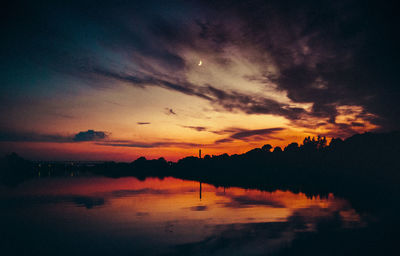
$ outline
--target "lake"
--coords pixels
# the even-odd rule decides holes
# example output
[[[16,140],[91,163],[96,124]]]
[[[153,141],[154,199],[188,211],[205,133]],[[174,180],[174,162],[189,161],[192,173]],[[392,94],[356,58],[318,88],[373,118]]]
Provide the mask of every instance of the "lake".
[[[272,192],[232,187],[216,187],[203,183],[172,178],[148,178],[142,181],[132,177],[115,179],[114,178],[90,177],[53,177],[39,178],[27,181],[14,188],[0,187],[0,218],[2,255],[191,255],[263,255],[274,254],[287,247],[302,234],[317,233],[320,226],[330,224],[339,229],[356,229],[365,225],[362,217],[347,201],[332,194],[325,197],[307,197],[305,194],[279,190]]]

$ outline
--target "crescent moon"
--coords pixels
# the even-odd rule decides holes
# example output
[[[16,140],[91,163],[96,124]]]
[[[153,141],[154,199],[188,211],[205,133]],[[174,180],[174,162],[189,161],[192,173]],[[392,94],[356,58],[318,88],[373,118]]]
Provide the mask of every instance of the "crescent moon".
[[[201,66],[202,65],[202,61],[200,60],[198,64],[198,66]]]

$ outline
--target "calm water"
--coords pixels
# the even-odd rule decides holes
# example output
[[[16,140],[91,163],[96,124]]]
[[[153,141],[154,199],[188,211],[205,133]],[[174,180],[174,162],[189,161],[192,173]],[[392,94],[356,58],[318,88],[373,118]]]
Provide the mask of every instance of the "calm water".
[[[1,255],[112,255],[166,255],[170,254],[197,255],[253,255],[274,253],[287,246],[300,234],[306,232],[316,232],[319,223],[332,221],[344,229],[351,229],[363,225],[361,218],[348,202],[330,195],[326,198],[308,198],[302,193],[297,194],[286,191],[267,192],[237,188],[217,188],[207,184],[170,178],[162,180],[151,178],[141,181],[134,178],[113,179],[100,177],[76,177],[72,178],[44,178],[29,181],[13,189],[0,187],[0,197]]]

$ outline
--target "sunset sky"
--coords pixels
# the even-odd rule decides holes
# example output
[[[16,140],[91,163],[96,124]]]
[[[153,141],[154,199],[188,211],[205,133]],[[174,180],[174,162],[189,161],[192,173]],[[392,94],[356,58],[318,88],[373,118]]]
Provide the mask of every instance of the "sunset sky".
[[[305,136],[346,137],[367,131],[392,131],[400,128],[399,79],[399,53],[398,16],[395,8],[385,1],[124,1],[82,1],[36,1],[22,2],[2,8],[0,70],[0,154],[15,152],[26,158],[34,160],[102,160],[131,161],[141,156],[151,159],[161,157],[174,161],[182,157],[197,154],[199,148],[206,154],[241,153],[268,143],[274,146],[284,146],[291,142],[301,142]]]

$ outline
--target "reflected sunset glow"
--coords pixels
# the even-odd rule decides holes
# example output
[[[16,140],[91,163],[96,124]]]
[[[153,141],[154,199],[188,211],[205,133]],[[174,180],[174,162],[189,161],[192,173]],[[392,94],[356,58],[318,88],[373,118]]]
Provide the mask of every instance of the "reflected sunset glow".
[[[164,251],[172,250],[177,246],[201,241],[209,236],[221,235],[232,226],[239,230],[249,225],[283,225],[276,235],[280,238],[275,242],[264,240],[262,247],[264,251],[266,245],[275,247],[292,240],[296,232],[313,232],[320,221],[334,219],[338,216],[343,227],[354,227],[362,225],[360,217],[351,207],[346,200],[336,198],[331,194],[326,198],[315,197],[309,198],[305,194],[282,191],[268,192],[250,189],[215,187],[208,184],[171,178],[147,178],[144,182],[134,178],[125,178],[113,179],[97,177],[79,177],[75,178],[47,178],[37,179],[21,184],[18,190],[0,189],[0,197],[5,204],[13,202],[14,207],[6,208],[3,215],[19,206],[35,214],[25,216],[30,222],[29,228],[34,230],[44,218],[49,218],[66,232],[66,239],[68,239],[68,223],[75,223],[75,232],[103,233],[119,237],[123,240],[138,237],[152,243],[137,245],[132,250],[144,250],[152,254],[151,244],[157,242]],[[295,224],[297,229],[288,229]],[[7,221],[7,217],[2,217],[2,221]],[[23,201],[24,205],[18,203]]]

